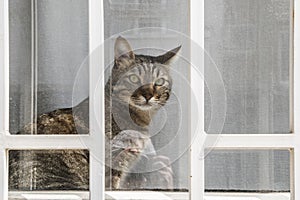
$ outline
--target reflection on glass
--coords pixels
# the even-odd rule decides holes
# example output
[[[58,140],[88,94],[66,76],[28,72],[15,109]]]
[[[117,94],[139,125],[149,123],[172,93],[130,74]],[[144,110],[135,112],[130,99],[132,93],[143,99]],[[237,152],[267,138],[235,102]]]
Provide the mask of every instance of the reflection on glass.
[[[52,190],[89,190],[89,154],[88,150],[9,150],[9,191],[29,191]]]
[[[12,134],[66,134],[66,132],[57,130],[43,129],[40,125],[40,130],[36,130],[43,119],[38,118],[43,114],[62,108],[69,108],[79,103],[88,96],[88,78],[80,82],[82,89],[77,91],[76,95],[72,95],[75,79],[81,64],[88,54],[88,1],[74,0],[76,1],[44,0],[33,1],[27,0],[22,1],[12,0],[9,3],[9,9],[10,59],[9,57],[10,69],[10,75],[9,79],[10,87],[10,125],[9,129]],[[86,112],[84,118],[88,117],[88,102],[83,110]],[[27,129],[23,128],[27,125]]]
[[[209,192],[286,192],[290,192],[290,150],[212,150],[205,159],[205,189]]]
[[[76,0],[72,1],[58,0],[40,0],[36,1],[26,0],[22,1],[9,0],[9,43],[10,47],[9,85],[10,96],[9,109],[9,129],[11,134],[89,134],[89,126],[88,77],[81,80],[80,85],[76,85],[76,93],[72,95],[79,68],[88,54],[88,1]],[[9,155],[9,191],[64,190],[89,190],[89,153],[85,150],[23,150],[10,150]]]
[[[291,30],[291,1],[287,0],[205,0],[205,48],[215,62],[223,77],[224,82],[227,95],[227,115],[223,131],[224,134],[252,134],[289,133],[290,129],[289,104],[290,104],[289,95],[290,38]],[[210,120],[210,103],[208,90],[206,90],[205,99],[205,108],[206,128],[209,124]],[[208,62],[204,67],[211,67]]]
[[[167,61],[173,59],[169,56],[165,61],[148,57],[162,55],[182,44],[181,53],[185,58],[189,58],[189,42],[183,40],[179,34],[167,30],[172,29],[189,36],[189,2],[180,0],[172,1],[152,1],[128,0],[124,1],[113,0],[104,2],[104,30],[106,39],[114,38],[105,46],[106,80],[111,81],[114,88],[108,98],[112,99],[112,108],[107,107],[106,112],[111,112],[110,118],[106,118],[106,129],[111,132],[107,139],[112,141],[111,147],[106,147],[107,158],[106,185],[107,190],[121,189],[140,190],[148,189],[153,190],[173,190],[188,191],[188,176],[189,172],[186,163],[188,163],[188,154],[186,149],[189,145],[188,139],[189,109],[189,89],[182,79],[189,80],[189,65],[182,60],[172,63]],[[169,98],[166,102],[159,100],[159,103],[166,105],[158,109],[156,115],[140,115],[136,116],[128,115],[128,110],[133,113],[131,108],[122,107],[119,102],[115,103],[112,98],[121,96],[118,91],[122,92],[124,98],[129,98],[132,93],[133,100],[148,98],[147,94],[157,96],[155,92],[160,93],[160,88],[171,89],[171,79],[173,80],[172,91]],[[135,146],[142,148],[142,141],[146,140],[146,150],[137,163],[131,161],[127,162],[127,153],[121,150],[130,150],[126,141],[133,141]],[[118,166],[117,159],[121,163],[134,163],[134,168],[131,164],[125,176],[120,175],[123,170]],[[171,64],[171,68],[168,73],[160,64]],[[129,70],[133,60],[139,65]],[[126,91],[135,84],[139,86],[132,91]],[[150,27],[161,27],[161,29],[145,29]],[[110,169],[112,167],[118,168],[114,171]],[[113,71],[111,62],[115,64]],[[151,91],[152,85],[154,89],[153,95]],[[142,111],[143,106],[136,109]],[[152,107],[147,110],[152,112]],[[123,39],[117,39],[121,35]],[[132,118],[133,124],[129,123]],[[126,88],[121,87],[126,84]]]

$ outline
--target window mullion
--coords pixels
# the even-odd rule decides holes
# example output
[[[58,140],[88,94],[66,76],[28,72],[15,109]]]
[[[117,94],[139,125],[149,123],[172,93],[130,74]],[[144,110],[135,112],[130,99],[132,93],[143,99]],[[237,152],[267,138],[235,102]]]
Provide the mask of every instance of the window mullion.
[[[200,49],[204,48],[204,1],[194,0],[190,0],[190,10],[191,41],[191,82],[191,86],[192,92],[196,97],[196,105],[191,104],[191,127],[190,140],[191,144],[190,159],[190,200],[204,200],[204,192],[205,188],[204,179],[204,157],[204,153],[202,147],[202,142],[204,130],[204,86],[203,73],[201,78],[198,73],[192,65],[199,64],[202,66],[195,66],[201,68],[199,73],[203,72],[204,56],[202,52],[195,51],[196,49]],[[194,106],[199,108],[199,113],[193,112]],[[200,46],[200,48],[193,48],[194,45]],[[195,127],[199,127],[201,129],[196,129]]]
[[[293,14],[294,20],[294,40],[292,40],[293,44],[294,51],[293,53],[294,65],[293,69],[294,73],[293,80],[293,87],[294,95],[293,93],[294,103],[294,125],[294,133],[297,137],[300,137],[300,82],[300,59],[299,55],[300,51],[300,45],[299,47],[300,41],[300,12],[299,14],[300,8],[300,2],[298,1],[294,1],[294,10]],[[300,172],[299,174],[300,166],[300,142],[299,138],[295,142],[299,144],[294,147],[294,171],[294,183],[293,187],[294,191],[294,198],[295,200],[299,200],[300,198]]]
[[[104,194],[105,185],[104,176],[104,163],[97,159],[99,157],[92,155],[94,154],[90,153],[90,199],[95,200],[103,200],[105,195]]]
[[[8,181],[7,160],[6,151],[4,143],[5,137],[5,131],[8,127],[8,101],[9,97],[8,88],[8,45],[9,38],[8,37],[8,0],[4,0],[0,2],[0,97],[1,95],[0,102],[0,199],[8,199]]]
[[[8,174],[7,169],[6,154],[6,150],[4,148],[0,148],[0,178],[1,176],[0,185],[0,198],[3,199],[8,199],[8,182],[7,178]]]
[[[294,130],[296,134],[300,134],[300,122],[299,124],[300,118],[300,59],[299,55],[300,51],[300,25],[299,27],[300,19],[300,13],[299,15],[300,7],[300,3],[299,1],[295,1],[294,6],[294,45],[293,43],[294,51],[294,56],[293,61],[294,59],[294,65],[293,69],[294,73],[293,80],[293,87],[294,95],[293,93],[294,103]]]
[[[105,179],[104,170],[104,145],[105,140],[104,135],[104,126],[105,122],[104,105],[104,72],[105,68],[104,63],[104,54],[103,50],[104,38],[104,18],[103,1],[95,0],[90,0],[89,3],[89,79],[90,83],[89,94],[90,132],[89,141],[90,159],[90,199],[95,200],[100,200],[104,199],[105,184],[104,177]]]
[[[0,132],[8,130],[8,110],[9,110],[8,106],[9,96],[8,83],[9,79],[8,72],[8,61],[9,63],[8,56],[8,50],[9,52],[8,44],[9,40],[8,27],[8,0],[2,0],[0,6],[0,59],[0,97],[1,95],[0,102]]]

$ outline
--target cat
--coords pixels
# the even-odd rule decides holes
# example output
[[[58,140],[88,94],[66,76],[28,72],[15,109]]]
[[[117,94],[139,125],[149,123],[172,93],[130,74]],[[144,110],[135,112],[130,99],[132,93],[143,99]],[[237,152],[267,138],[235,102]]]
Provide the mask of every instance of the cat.
[[[105,183],[106,189],[136,189],[140,188],[173,189],[173,174],[170,161],[166,156],[156,154],[149,135],[148,130],[151,120],[157,111],[166,104],[171,94],[172,80],[170,73],[171,64],[175,61],[181,46],[167,52],[161,56],[136,55],[126,39],[120,36],[115,40],[114,55],[114,64],[108,81],[105,87],[105,133],[106,137],[105,146]],[[52,150],[48,151],[36,150],[24,151],[12,150],[9,154],[9,190],[89,190],[89,152],[85,150]],[[89,134],[88,122],[89,124],[88,114],[89,98],[72,108],[64,108],[40,115],[37,120],[36,124],[31,123],[25,126],[18,134]],[[144,173],[138,173],[141,168]]]

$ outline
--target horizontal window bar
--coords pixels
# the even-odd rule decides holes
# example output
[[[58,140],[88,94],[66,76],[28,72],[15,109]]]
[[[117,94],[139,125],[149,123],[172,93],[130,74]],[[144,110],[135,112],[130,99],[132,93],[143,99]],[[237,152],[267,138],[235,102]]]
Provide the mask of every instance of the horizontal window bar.
[[[298,134],[252,134],[221,134],[217,135],[209,134],[205,134],[208,141],[214,140],[217,142],[212,143],[211,141],[208,147],[219,148],[280,148],[278,149],[294,148],[299,147],[300,135]]]
[[[205,134],[206,140],[211,141],[215,140],[215,142],[211,142],[205,147],[224,148],[286,148],[295,148],[300,145],[296,142],[300,140],[300,136],[297,134],[278,134],[274,135],[264,134],[252,134],[254,135],[246,134],[221,134],[217,135],[211,134]],[[5,148],[14,149],[66,149],[73,149],[75,148],[84,149],[88,148],[89,144],[95,143],[95,138],[89,135],[5,135],[4,137],[2,133],[1,139],[1,143]]]
[[[188,200],[190,194],[182,192],[160,192],[138,191],[116,191],[114,192],[105,192],[107,200],[112,199],[110,200],[117,199],[130,199],[149,200],[149,199],[153,200],[157,199],[162,200],[162,199],[169,200]],[[205,200],[226,200],[230,199],[247,200],[261,200],[265,199],[280,200],[290,200],[290,193],[272,193],[268,194],[256,193],[229,193],[223,192],[225,193],[205,193]],[[51,197],[57,199],[69,197],[68,199],[78,199],[85,200],[89,199],[89,192],[76,192],[72,191],[72,192],[68,191],[64,192],[48,192],[9,192],[9,199],[25,199],[24,197],[31,199],[36,199],[38,198],[43,199],[43,197],[47,197],[47,199],[52,199]]]
[[[2,134],[1,138],[0,136],[1,141],[1,145],[3,148],[12,149],[89,149],[90,144],[94,144],[94,138],[88,135],[4,135]]]

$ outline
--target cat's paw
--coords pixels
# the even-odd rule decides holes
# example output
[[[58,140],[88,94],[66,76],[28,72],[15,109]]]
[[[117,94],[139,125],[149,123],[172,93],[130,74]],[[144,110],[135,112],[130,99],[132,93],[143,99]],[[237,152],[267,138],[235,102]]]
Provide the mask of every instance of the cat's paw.
[[[112,183],[112,188],[115,189],[119,189],[120,185],[120,181],[121,181],[120,177],[116,176],[112,176],[112,181],[111,179]]]
[[[135,154],[138,154],[142,152],[144,148],[146,143],[149,139],[150,138],[141,133],[137,131],[133,130],[125,130],[123,131],[122,131],[114,137],[111,141],[111,145],[112,153],[115,151],[122,150]]]
[[[111,167],[118,170],[128,172],[134,164],[136,160],[137,160],[144,149],[146,143],[149,138],[141,133],[137,131],[131,130],[126,130],[121,132],[117,135],[111,140],[111,156],[112,154],[111,163],[112,163]]]
[[[151,164],[150,172],[148,175],[148,187],[152,189],[173,189],[173,171],[171,165],[170,159],[169,158],[165,156],[160,155],[154,157],[150,160]]]

